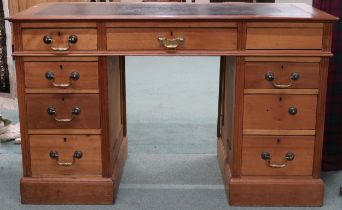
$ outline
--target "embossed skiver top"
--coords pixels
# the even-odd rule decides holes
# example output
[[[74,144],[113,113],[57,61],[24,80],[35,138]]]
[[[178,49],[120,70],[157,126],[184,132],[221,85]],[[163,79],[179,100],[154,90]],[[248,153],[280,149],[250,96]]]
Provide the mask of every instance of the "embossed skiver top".
[[[202,20],[224,19],[233,20],[268,20],[272,19],[279,20],[306,20],[329,21],[337,20],[337,18],[331,15],[316,9],[306,4],[272,4],[224,3],[193,4],[169,3],[142,3],[134,4],[112,3],[47,3],[38,5],[13,16],[7,19],[14,21],[52,20],[126,20],[161,20],[165,19],[170,20],[183,20],[181,19]]]

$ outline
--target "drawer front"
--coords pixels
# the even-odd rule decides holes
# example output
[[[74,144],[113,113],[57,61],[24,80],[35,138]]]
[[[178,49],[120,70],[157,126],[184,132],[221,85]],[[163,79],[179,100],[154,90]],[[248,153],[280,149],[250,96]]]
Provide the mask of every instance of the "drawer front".
[[[25,85],[27,89],[48,89],[52,88],[57,89],[98,89],[98,62],[24,62],[25,76]]]
[[[294,63],[272,62],[246,62],[245,67],[245,88],[250,89],[283,89],[290,88],[317,89],[319,86],[319,63]]]
[[[32,177],[47,177],[70,176],[78,177],[91,176],[101,176],[102,171],[101,156],[101,139],[100,135],[30,135],[29,139],[30,143]]]
[[[22,36],[23,50],[26,51],[84,51],[97,50],[97,29],[22,29]]]
[[[242,175],[305,175],[309,176],[312,175],[314,150],[314,136],[262,136],[246,136],[243,138],[242,161]]]
[[[287,50],[295,49],[302,50],[312,50],[316,49],[318,50],[322,49],[323,32],[323,28],[261,28],[247,28],[247,38],[246,49],[255,50],[260,49],[273,50],[271,49],[280,50],[282,49]]]
[[[315,130],[316,120],[316,115],[317,95],[244,95],[244,110],[243,125],[244,129],[263,129],[292,130],[290,129],[299,130],[304,129],[311,130]]]
[[[170,48],[170,49],[189,50],[213,50],[217,51],[224,50],[237,50],[237,29],[231,28],[216,28],[194,29],[158,29],[153,28],[135,29],[127,29],[109,28],[107,31],[107,50],[164,50]],[[158,40],[159,37],[165,40],[164,41]]]
[[[99,94],[26,94],[28,129],[37,129],[60,128],[69,129],[76,128],[100,128]]]

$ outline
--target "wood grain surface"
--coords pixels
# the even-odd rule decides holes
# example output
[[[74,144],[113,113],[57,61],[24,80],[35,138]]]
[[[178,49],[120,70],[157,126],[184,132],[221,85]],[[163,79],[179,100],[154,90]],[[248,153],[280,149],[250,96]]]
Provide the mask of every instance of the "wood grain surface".
[[[316,117],[317,95],[244,95],[244,112],[243,125],[244,129],[264,129],[275,130],[279,129],[290,130],[292,129],[305,130],[315,129],[316,123]],[[291,115],[288,111],[290,107],[296,107],[298,111],[296,115]]]
[[[27,108],[27,113],[28,129],[40,129],[57,128],[62,129],[87,128],[91,129],[100,128],[100,117],[99,98],[98,94],[27,94],[26,98]],[[81,113],[73,118],[71,123],[57,123],[53,116],[48,115],[47,109],[50,107],[54,107],[57,113],[55,117],[59,118],[67,119],[72,117],[71,112],[77,105],[81,109]]]
[[[32,177],[73,177],[77,178],[82,177],[102,177],[101,150],[101,135],[31,135],[29,136],[31,155],[31,161]],[[48,154],[52,151],[57,151],[59,155],[59,161],[64,162],[73,162],[73,156],[75,151],[80,151],[84,154],[81,159],[77,159],[74,165],[70,166],[59,166],[56,164],[56,160],[50,158]]]
[[[312,175],[314,148],[314,136],[246,136],[243,138],[242,167],[242,175],[305,175]],[[287,162],[287,166],[283,168],[272,168],[268,166],[265,160],[261,159],[261,152],[269,152],[271,156],[271,164],[283,164],[285,156],[289,151],[295,154],[294,160]]]

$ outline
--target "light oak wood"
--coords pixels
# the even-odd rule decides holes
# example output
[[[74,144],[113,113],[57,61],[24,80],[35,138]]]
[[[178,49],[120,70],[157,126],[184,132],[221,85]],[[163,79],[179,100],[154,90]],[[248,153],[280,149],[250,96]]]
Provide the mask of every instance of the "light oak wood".
[[[188,28],[199,28],[197,27],[204,28],[224,28],[222,27],[229,28],[234,28],[238,27],[236,22],[218,21],[199,21],[201,22],[185,21],[180,22],[178,21],[170,21],[166,24],[162,22],[154,21],[139,22],[135,22],[129,21],[131,22],[106,22],[105,26],[108,28],[130,28],[134,27],[139,28]]]
[[[51,72],[55,75],[54,83],[59,84],[68,84],[70,81],[70,76],[73,71],[79,73],[79,80],[71,80],[71,86],[67,88],[63,88],[62,90],[70,90],[87,89],[94,90],[98,91],[98,62],[24,62],[25,73],[25,84],[27,89],[37,89],[60,90],[62,88],[54,87],[52,81],[46,79],[45,75],[47,72]],[[77,94],[77,91],[73,92]]]
[[[303,63],[307,62],[310,63],[319,63],[321,59],[320,57],[297,57],[299,56],[293,57],[288,57],[284,56],[280,57],[278,56],[276,57],[245,57],[245,61],[248,62],[285,62],[298,63],[296,62]]]
[[[86,51],[70,51],[63,53],[58,53],[47,51],[27,51],[13,52],[13,56],[19,57],[32,56],[40,56],[38,57],[47,56],[60,56],[62,55],[91,57],[96,56],[139,56],[167,56],[174,55],[187,56],[185,55],[194,56],[239,56],[237,57],[246,56],[254,56],[258,57],[271,56],[284,56],[315,57],[319,56],[322,57],[331,57],[333,54],[330,52],[325,52],[321,50],[248,50],[244,51],[238,50],[208,50],[210,51],[202,50],[185,50],[179,49],[177,50],[134,50],[124,51],[116,50]]]
[[[100,128],[100,119],[99,96],[96,94],[30,94],[26,95],[28,129],[47,129],[52,128],[67,129],[84,128],[95,129]],[[67,119],[72,117],[71,111],[77,106],[81,108],[81,112],[79,115],[75,116],[71,123],[56,123],[54,116],[50,116],[46,110],[50,107],[54,107],[57,113],[56,116],[58,118]]]
[[[11,15],[15,14],[19,12],[19,0],[10,0],[9,2],[8,0],[8,4],[9,14]]]
[[[298,176],[286,176],[288,177],[276,176],[269,177],[265,176],[259,177],[252,176],[246,177],[232,178],[231,169],[228,163],[222,139],[218,138],[217,149],[219,164],[223,178],[227,197],[230,205],[237,206],[322,206],[323,202],[324,187],[322,179],[314,179],[304,176],[300,176],[303,178],[298,178]]]
[[[22,178],[20,183],[21,201],[24,204],[29,204],[33,203],[38,204],[112,204],[116,199],[117,193],[124,167],[128,152],[127,138],[124,138],[120,147],[118,157],[115,164],[113,173],[110,178],[67,178],[34,178],[26,177]]]
[[[79,38],[76,44],[70,44],[70,51],[86,51],[97,50],[97,33],[96,29],[45,29],[41,28],[39,29],[23,29],[22,36],[23,50],[32,51],[52,51],[51,46],[44,43],[43,39],[45,35],[50,35],[53,40],[53,47],[64,48],[68,46],[68,39],[70,35],[75,35]]]
[[[323,28],[247,28],[247,40],[246,49],[292,49],[304,50],[307,49],[322,49]]]
[[[244,71],[243,73],[244,65],[244,61],[243,57],[238,57],[236,58],[235,83],[234,100],[234,118],[233,123],[234,121],[233,128],[233,158],[232,169],[231,171],[232,177],[239,177],[241,174],[241,158],[240,158],[242,154],[242,136],[243,124],[244,106],[243,108],[244,100],[243,94],[244,80]]]
[[[121,146],[119,146],[117,152],[118,150],[117,156],[114,162],[114,164],[112,178],[114,186],[114,200],[116,200],[118,192],[121,179],[121,178],[123,174],[125,163],[128,157],[128,142],[126,137],[122,139]]]
[[[98,57],[76,57],[72,56],[68,57],[65,56],[61,57],[57,56],[51,57],[46,56],[44,57],[34,57],[30,56],[32,57],[25,57],[23,58],[25,62],[74,62],[72,61],[77,62],[96,62],[98,61]]]
[[[233,50],[237,49],[237,30],[230,28],[202,28],[190,29],[184,28],[180,29],[176,28],[172,29],[158,28],[134,29],[123,29],[111,28],[107,30],[107,49],[110,50],[155,50],[165,50],[167,49],[158,42],[158,37],[162,36],[168,39],[175,39],[178,37],[184,37],[184,43],[177,48],[177,50],[218,50],[216,51],[225,50]]]
[[[313,95],[244,95],[244,110],[243,125],[244,129],[264,129],[277,130],[281,129],[288,130],[293,129],[314,130],[316,125],[316,116],[317,96]],[[296,115],[291,115],[288,111],[290,107],[296,107],[298,111]]]
[[[109,136],[108,134],[109,141],[110,161],[110,165],[114,168],[110,168],[114,171],[115,162],[118,157],[119,151],[124,137],[123,135],[122,106],[122,75],[122,71],[120,61],[120,57],[116,56],[117,57],[107,58],[108,80],[108,99],[109,97],[108,104],[109,108],[108,110],[109,124],[108,122],[109,130]]]
[[[287,85],[292,84],[289,88],[314,89],[318,89],[319,79],[319,63],[299,63],[277,62],[246,62],[245,71],[245,88],[250,89],[275,89],[274,84],[279,85]],[[269,81],[265,79],[265,75],[271,72],[274,74],[275,79],[273,81]],[[299,73],[300,76],[298,80],[294,81],[290,79],[292,73]]]
[[[114,201],[114,196],[113,181],[109,178],[41,178],[37,178],[23,177],[20,183],[21,199],[21,203],[26,204],[77,204],[112,204]]]
[[[90,177],[88,176],[102,177],[101,152],[101,135],[30,135],[29,140],[30,140],[31,160],[32,177]],[[72,162],[74,153],[76,151],[81,151],[83,154],[82,158],[76,160],[74,165],[70,166],[58,166],[55,159],[50,158],[48,154],[52,151],[57,151],[59,155],[59,161],[64,162]]]
[[[235,104],[235,97],[231,97],[236,90],[235,85],[235,80],[236,70],[235,65],[236,60],[232,58],[224,57],[221,61],[221,68],[223,80],[221,85],[222,85],[222,97],[221,101],[222,105],[220,118],[221,130],[221,139],[224,146],[228,162],[232,165],[233,161],[234,144],[233,146],[234,138],[234,120],[235,112],[234,114]]]
[[[322,206],[323,204],[324,185],[322,179],[262,179],[264,180],[256,179],[238,179],[234,178],[230,180],[229,189],[229,201],[230,205],[241,206]]]
[[[299,136],[299,135],[304,136],[311,136],[316,134],[316,131],[314,130],[293,130],[295,129],[290,130],[286,130],[282,129],[283,130],[279,130],[271,129],[273,130],[267,129],[244,129],[243,132],[244,135],[288,135],[288,136],[292,135]]]
[[[85,28],[96,28],[96,22],[55,22],[52,24],[48,22],[33,22],[35,23],[29,22],[25,22],[21,24],[21,27],[25,29],[34,29],[41,28],[43,29],[50,28],[54,29],[59,28],[70,28],[74,29]]]
[[[28,134],[51,134],[64,135],[62,134],[71,135],[78,135],[87,134],[92,135],[101,134],[101,129],[28,129]]]
[[[337,18],[304,4],[147,4],[64,3],[60,4],[43,4],[9,18],[14,24],[14,54],[17,67],[24,173],[21,189],[23,203],[54,204],[110,204],[116,199],[119,184],[127,154],[127,137],[125,63],[124,56],[133,55],[212,55],[221,56],[217,131],[218,141],[218,157],[228,198],[233,205],[292,205],[315,206],[323,204],[323,184],[319,177],[324,125],[324,109],[328,60],[331,55],[332,22]],[[45,161],[38,161],[38,168],[31,163],[31,156],[40,154],[40,148],[56,144],[61,146],[60,150],[67,151],[74,147],[64,147],[55,140],[59,136],[76,136],[80,143],[73,146],[85,146],[99,158],[100,166],[95,173],[57,173],[58,178],[48,178],[40,164]],[[46,86],[46,81],[39,79],[41,64],[48,64],[53,67],[63,62],[77,66],[81,63],[97,63],[93,76],[87,76],[87,83],[78,88],[61,90]],[[260,161],[260,152],[266,149],[272,152],[272,161],[280,162],[283,154],[289,150],[295,151],[295,158],[286,168],[275,171],[265,168],[265,162]],[[51,116],[47,116],[47,105],[56,105],[62,118],[70,116],[71,105],[82,104],[81,115],[74,118],[75,122],[62,126],[53,124]],[[301,78],[290,89],[277,89],[271,84],[264,81],[264,73],[273,67],[279,83],[286,83],[290,73],[300,71]],[[80,40],[65,52],[54,52],[42,40],[45,33],[51,33],[55,41],[53,47],[66,47],[68,36],[75,33]],[[160,34],[171,39],[183,35],[184,44],[171,51],[161,46],[157,39]],[[90,143],[81,141],[82,136],[97,136],[96,152]],[[299,112],[293,116],[288,114],[288,106],[296,106]],[[30,145],[29,136],[38,139],[36,144]],[[27,63],[34,64],[30,72],[26,72]],[[94,69],[84,64],[85,69]],[[25,88],[26,79],[30,87]],[[61,41],[57,33],[61,31]],[[92,165],[84,170],[92,170]]]
[[[31,166],[30,168],[31,163],[30,152],[29,147],[30,147],[28,139],[27,113],[25,98],[25,77],[23,65],[24,63],[22,58],[17,58],[15,63],[16,65],[17,88],[18,94],[17,92],[19,113],[20,123],[20,131],[21,143],[23,170],[23,175],[26,176],[31,176]],[[17,27],[15,23],[14,25],[15,29]]]
[[[315,139],[314,136],[244,136],[243,140],[242,165],[242,175],[257,175],[261,176],[266,175],[272,175],[276,176],[283,175],[305,175],[309,176],[312,175],[314,148],[314,143]],[[283,164],[285,156],[289,151],[295,154],[295,158],[291,161],[287,161],[287,166],[283,168],[272,168],[267,165],[266,161],[261,158],[261,152],[269,152],[271,156],[271,164]]]
[[[246,94],[273,94],[271,95],[278,94],[285,94],[302,95],[316,95],[320,92],[319,91],[318,89],[245,89],[244,92]]]
[[[317,28],[322,29],[323,27],[323,23],[312,23],[294,22],[281,22],[277,23],[271,22],[250,22],[246,24],[248,28]]]
[[[322,152],[324,137],[324,129],[326,100],[327,88],[328,76],[329,64],[329,60],[327,59],[322,59],[322,61],[320,65],[320,94],[318,95],[317,114],[316,118],[317,116],[316,122],[317,120],[316,129],[317,131],[316,138],[314,164],[313,175],[315,178],[319,178],[320,176],[323,151]]]
[[[230,167],[231,165],[229,164],[227,154],[223,144],[223,142],[221,138],[218,138],[217,141],[217,157],[219,166],[223,180],[224,188],[225,186],[225,191],[227,198],[228,201],[229,199],[229,183],[232,176],[231,175],[231,171]]]
[[[39,94],[55,93],[56,94],[60,93],[63,94],[73,94],[77,93],[88,94],[98,94],[99,92],[99,90],[95,89],[25,89],[25,93],[30,94],[36,93]]]

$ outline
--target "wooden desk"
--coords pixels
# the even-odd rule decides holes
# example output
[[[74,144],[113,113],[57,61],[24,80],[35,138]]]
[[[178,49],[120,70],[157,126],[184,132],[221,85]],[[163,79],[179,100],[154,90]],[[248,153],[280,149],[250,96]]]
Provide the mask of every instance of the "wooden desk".
[[[14,55],[16,59],[22,142],[24,176],[21,181],[22,203],[72,204],[111,204],[115,200],[127,153],[125,74],[125,55],[210,55],[221,56],[217,137],[218,157],[230,205],[254,205],[319,206],[323,204],[323,183],[320,177],[327,75],[331,44],[332,23],[336,18],[304,4],[158,4],[52,3],[34,7],[10,18],[14,24],[15,42]]]

